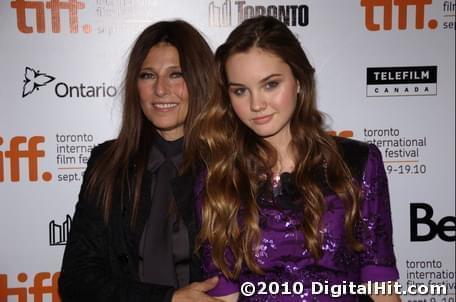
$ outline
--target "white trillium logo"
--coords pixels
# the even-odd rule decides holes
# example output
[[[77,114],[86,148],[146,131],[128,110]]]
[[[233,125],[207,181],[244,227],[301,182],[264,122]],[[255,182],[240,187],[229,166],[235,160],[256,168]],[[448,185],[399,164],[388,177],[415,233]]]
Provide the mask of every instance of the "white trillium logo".
[[[26,67],[24,77],[25,77],[24,82],[22,97],[25,97],[31,94],[36,90],[39,90],[39,88],[46,85],[54,80],[56,78],[45,73],[40,73],[40,71],[29,67]]]

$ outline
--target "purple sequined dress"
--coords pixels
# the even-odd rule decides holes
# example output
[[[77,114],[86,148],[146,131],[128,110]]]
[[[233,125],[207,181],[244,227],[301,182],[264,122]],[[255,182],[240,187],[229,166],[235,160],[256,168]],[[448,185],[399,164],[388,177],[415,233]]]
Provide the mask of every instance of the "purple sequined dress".
[[[318,262],[314,260],[305,245],[303,233],[298,230],[299,223],[303,218],[300,212],[289,206],[283,201],[294,199],[292,189],[275,195],[275,197],[267,197],[267,193],[259,196],[258,203],[260,210],[260,224],[262,231],[261,243],[255,252],[255,259],[265,274],[257,275],[244,268],[238,281],[229,280],[213,265],[210,246],[205,245],[203,249],[203,268],[207,278],[219,274],[220,280],[216,288],[209,292],[212,296],[222,296],[240,291],[240,285],[245,282],[251,282],[259,287],[259,282],[284,284],[288,282],[288,291],[293,292],[292,285],[296,282],[303,285],[303,288],[297,288],[299,294],[258,294],[248,297],[240,294],[239,301],[259,301],[263,302],[284,301],[357,301],[359,297],[354,295],[347,295],[336,298],[325,295],[311,295],[312,282],[319,282],[329,286],[347,284],[351,281],[357,284],[373,281],[382,281],[395,280],[399,278],[395,263],[392,240],[392,227],[387,179],[379,150],[373,145],[369,145],[369,152],[362,179],[362,190],[364,198],[362,205],[362,219],[365,225],[357,231],[357,238],[365,247],[364,252],[354,252],[344,245],[344,213],[343,202],[334,194],[329,193],[325,195],[327,209],[323,217],[322,229],[323,239],[323,256]],[[201,213],[201,200],[197,200],[197,212]],[[315,290],[320,290],[319,285],[314,285]],[[284,290],[287,286],[281,285],[280,290]],[[285,184],[277,184],[283,188]],[[273,189],[278,190],[276,184]]]

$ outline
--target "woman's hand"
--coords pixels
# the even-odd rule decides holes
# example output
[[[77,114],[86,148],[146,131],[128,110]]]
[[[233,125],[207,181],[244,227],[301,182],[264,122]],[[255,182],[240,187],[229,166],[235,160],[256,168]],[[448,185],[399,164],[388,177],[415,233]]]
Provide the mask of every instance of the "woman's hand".
[[[206,292],[212,289],[217,285],[218,281],[218,277],[213,277],[202,282],[196,282],[192,283],[185,287],[179,289],[174,292],[171,302],[218,302],[222,301],[206,294]]]
[[[217,299],[220,299],[221,301],[228,302],[234,302],[238,301],[239,293],[240,292],[237,292],[229,295],[217,297]]]

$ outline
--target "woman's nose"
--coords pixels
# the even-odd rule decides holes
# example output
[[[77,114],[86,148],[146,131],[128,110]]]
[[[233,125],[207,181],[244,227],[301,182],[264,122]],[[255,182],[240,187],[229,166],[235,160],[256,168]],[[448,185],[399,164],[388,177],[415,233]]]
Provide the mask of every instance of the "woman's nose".
[[[168,92],[168,84],[166,80],[160,77],[158,77],[155,83],[154,91],[157,96],[163,96],[167,94]]]
[[[251,98],[250,107],[251,111],[258,112],[265,110],[267,106],[267,104],[263,97],[260,95],[256,94],[252,94]]]

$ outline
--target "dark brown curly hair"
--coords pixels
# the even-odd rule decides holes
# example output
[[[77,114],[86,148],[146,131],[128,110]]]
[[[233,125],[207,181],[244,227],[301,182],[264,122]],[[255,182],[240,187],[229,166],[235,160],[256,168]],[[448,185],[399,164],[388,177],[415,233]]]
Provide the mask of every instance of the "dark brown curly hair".
[[[324,174],[326,185],[345,202],[345,225],[347,244],[355,250],[362,250],[362,245],[355,239],[354,228],[359,217],[360,189],[353,181],[351,173],[337,149],[334,139],[325,132],[323,114],[316,109],[314,71],[296,37],[283,23],[272,17],[262,16],[246,20],[231,33],[226,42],[216,50],[216,62],[221,76],[220,85],[223,94],[222,98],[212,100],[205,109],[192,131],[201,143],[199,151],[207,170],[206,185],[203,193],[202,227],[197,240],[197,249],[206,241],[211,245],[213,261],[228,278],[237,278],[244,263],[253,272],[262,273],[254,258],[253,250],[258,246],[260,237],[259,214],[256,200],[262,175],[270,172],[277,159],[277,153],[273,147],[243,124],[237,117],[231,106],[227,90],[226,62],[233,54],[245,52],[255,47],[280,57],[291,69],[294,76],[299,82],[301,89],[297,97],[297,104],[290,123],[292,139],[291,144],[295,159],[294,179],[303,197],[301,209],[304,217],[301,226],[308,248],[316,260],[322,256],[320,228],[320,224],[325,208],[320,175]],[[228,264],[224,255],[228,248],[234,257],[234,263]]]

